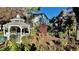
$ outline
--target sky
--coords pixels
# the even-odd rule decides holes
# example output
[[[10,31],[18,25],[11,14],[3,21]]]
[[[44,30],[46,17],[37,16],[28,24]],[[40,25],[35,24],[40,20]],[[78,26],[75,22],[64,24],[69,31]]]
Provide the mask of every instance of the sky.
[[[58,15],[65,7],[41,7],[41,11],[40,9],[41,12],[46,14],[49,19],[51,19],[53,17]]]

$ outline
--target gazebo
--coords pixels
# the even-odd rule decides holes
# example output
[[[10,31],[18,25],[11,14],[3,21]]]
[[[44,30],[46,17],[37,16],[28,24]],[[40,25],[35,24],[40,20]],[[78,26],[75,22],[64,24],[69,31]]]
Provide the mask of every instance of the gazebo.
[[[26,36],[30,34],[30,25],[25,23],[23,22],[25,22],[24,19],[20,18],[20,16],[18,14],[17,17],[10,20],[12,21],[8,23],[3,25],[3,28],[4,36],[7,37],[8,41],[10,39],[12,35],[14,35],[18,38],[19,38],[17,41],[16,39],[17,43],[19,39],[19,42],[21,42],[21,38],[24,36]]]

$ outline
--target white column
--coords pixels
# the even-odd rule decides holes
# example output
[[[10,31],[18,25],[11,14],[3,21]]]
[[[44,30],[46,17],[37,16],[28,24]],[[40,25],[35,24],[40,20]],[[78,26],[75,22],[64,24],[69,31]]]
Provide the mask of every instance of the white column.
[[[3,27],[3,32],[5,37],[5,27]]]
[[[9,26],[8,29],[8,36],[7,34],[8,37],[8,41],[10,38],[10,27],[12,26]]]
[[[22,42],[21,37],[22,39],[22,28],[20,26],[20,44]]]
[[[30,34],[30,27],[28,25],[28,30]]]

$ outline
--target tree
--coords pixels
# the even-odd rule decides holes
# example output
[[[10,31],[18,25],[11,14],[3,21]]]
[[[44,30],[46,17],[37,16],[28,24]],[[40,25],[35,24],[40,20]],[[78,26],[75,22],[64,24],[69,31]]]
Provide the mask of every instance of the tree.
[[[25,17],[24,15],[25,19],[25,22],[30,23],[32,18],[34,17],[32,13],[32,11],[39,11],[40,9],[40,7],[25,7],[24,9],[24,13]]]
[[[21,17],[25,16],[27,12],[28,13],[31,13],[32,10],[40,10],[40,8],[38,7],[0,7],[0,20],[10,21],[11,18],[13,18],[18,14],[20,14]]]

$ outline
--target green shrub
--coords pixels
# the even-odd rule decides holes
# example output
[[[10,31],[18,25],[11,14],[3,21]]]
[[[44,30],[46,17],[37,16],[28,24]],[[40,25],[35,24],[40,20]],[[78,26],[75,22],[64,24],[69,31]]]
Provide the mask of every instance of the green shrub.
[[[66,46],[68,44],[68,40],[66,39],[62,39],[64,38],[60,39],[61,43],[62,46]]]
[[[25,35],[23,38],[22,36],[22,43],[25,47],[24,46],[25,50],[25,51],[29,51],[31,46],[30,45],[30,36],[26,37]]]
[[[18,50],[18,46],[16,42],[15,41],[10,39],[7,43],[6,47],[6,51],[8,49],[11,51],[17,51]]]

